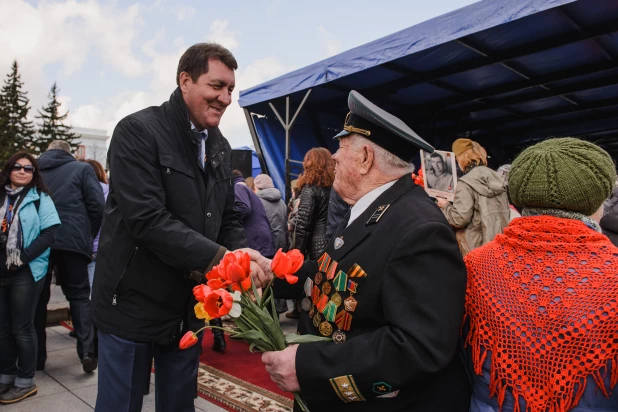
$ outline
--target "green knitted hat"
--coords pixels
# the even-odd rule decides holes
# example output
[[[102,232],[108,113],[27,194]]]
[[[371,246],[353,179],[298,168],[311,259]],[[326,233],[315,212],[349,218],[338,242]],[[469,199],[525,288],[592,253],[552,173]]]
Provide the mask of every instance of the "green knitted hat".
[[[588,216],[593,215],[612,192],[616,179],[615,166],[609,154],[595,144],[575,138],[553,138],[537,144],[526,149],[513,161],[508,178],[510,199],[515,205],[523,207],[552,208],[578,212]]]

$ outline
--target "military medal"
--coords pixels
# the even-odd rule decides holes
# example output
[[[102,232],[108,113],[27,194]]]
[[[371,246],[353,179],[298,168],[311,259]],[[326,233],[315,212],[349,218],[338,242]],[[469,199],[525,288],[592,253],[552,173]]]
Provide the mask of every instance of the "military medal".
[[[348,280],[348,284],[347,287],[350,292],[351,293],[355,293],[357,292],[357,288],[358,286],[357,282],[350,280]]]
[[[314,284],[311,296],[313,304],[317,304],[317,303],[320,298],[320,289],[316,286]]]
[[[342,247],[344,244],[343,236],[336,238],[334,242],[334,247],[336,250]]]
[[[350,312],[354,312],[357,306],[358,302],[352,297],[354,296],[350,296],[344,300],[344,307],[346,311]]]
[[[326,295],[330,294],[330,293],[332,289],[331,284],[327,281],[323,284],[322,289],[322,293]]]
[[[312,318],[313,318],[313,317],[315,313],[315,306],[312,305],[312,306],[309,312],[309,317]]]
[[[337,306],[331,301],[329,301],[325,306],[323,311],[322,312],[326,320],[330,322],[334,322],[335,320],[337,310]]]
[[[314,280],[316,285],[319,285],[322,281],[323,276],[321,272],[318,272],[315,276],[315,280]]]
[[[340,311],[336,316],[335,323],[337,324],[338,328],[345,331],[349,331],[351,327],[352,318],[353,318],[351,314],[345,311]]]
[[[348,275],[351,279],[352,278],[358,277],[363,278],[367,276],[366,272],[357,264],[354,264],[350,270],[348,271]]]
[[[330,336],[332,333],[332,325],[328,322],[324,321],[326,322],[322,322],[319,326],[319,329],[320,333],[324,336]]]
[[[340,330],[338,330],[334,332],[332,336],[332,339],[335,344],[340,344],[345,342],[346,340],[346,336],[344,332]]]
[[[331,296],[330,300],[338,307],[341,305],[342,301],[342,297],[337,293],[336,293]]]
[[[342,292],[340,291],[345,291],[347,288],[347,282],[348,278],[346,273],[340,270],[337,275],[333,281],[334,286],[337,291]]]
[[[315,314],[313,318],[313,324],[316,328],[317,327],[320,325],[321,319],[320,313],[319,312]]]
[[[333,260],[328,269],[326,274],[328,280],[332,280],[334,278],[338,264],[337,262]]]
[[[304,287],[304,291],[306,296],[309,297],[311,296],[313,285],[313,281],[308,277],[305,282]]]
[[[325,253],[318,259],[319,269],[322,272],[326,272],[329,265],[330,265],[331,261],[331,260],[330,256],[326,253]]]
[[[326,305],[329,301],[329,300],[328,296],[323,294],[324,295],[321,295],[317,303],[316,304],[316,308],[317,308],[319,312],[323,312]]]
[[[310,298],[304,297],[301,302],[301,306],[304,311],[308,311],[310,310],[312,306],[312,302],[308,299]]]

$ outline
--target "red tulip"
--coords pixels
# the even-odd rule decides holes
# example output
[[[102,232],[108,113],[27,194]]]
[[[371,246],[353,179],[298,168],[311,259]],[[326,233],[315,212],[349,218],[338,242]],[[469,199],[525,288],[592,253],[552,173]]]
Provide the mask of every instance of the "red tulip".
[[[294,249],[286,253],[279,249],[276,254],[271,263],[271,268],[273,272],[278,278],[285,279],[288,283],[293,284],[298,281],[298,276],[293,276],[300,268],[304,261],[304,257],[298,249]]]
[[[226,254],[219,264],[212,269],[206,276],[208,285],[212,290],[221,289],[225,289],[230,286],[234,290],[248,290],[251,286],[250,271],[251,273],[250,264],[251,262],[250,257],[247,253],[240,251]]]
[[[179,346],[180,349],[186,349],[194,345],[198,342],[198,339],[194,332],[190,331],[188,331],[182,338],[180,341]]]
[[[211,285],[205,285],[202,284],[198,285],[193,288],[193,292],[195,299],[199,302],[204,302],[207,295],[211,293],[212,291],[211,287],[208,287]]]
[[[219,318],[223,316],[228,314],[232,308],[233,302],[233,297],[228,291],[221,289],[215,290],[205,298],[204,307],[205,310],[211,318]]]

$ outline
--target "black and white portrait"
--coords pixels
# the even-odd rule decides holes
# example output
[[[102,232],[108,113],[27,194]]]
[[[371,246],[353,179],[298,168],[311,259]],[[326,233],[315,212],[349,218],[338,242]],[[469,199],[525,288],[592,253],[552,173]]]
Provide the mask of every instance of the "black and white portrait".
[[[433,197],[442,197],[451,200],[453,199],[456,185],[456,179],[454,171],[456,170],[455,159],[454,153],[450,152],[436,150],[432,153],[422,152],[422,166],[425,184],[425,188],[429,195]]]

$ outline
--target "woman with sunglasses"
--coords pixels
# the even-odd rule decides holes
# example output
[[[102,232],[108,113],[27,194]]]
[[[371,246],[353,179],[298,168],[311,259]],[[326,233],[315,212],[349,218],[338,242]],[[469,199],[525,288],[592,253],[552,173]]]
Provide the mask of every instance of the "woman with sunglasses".
[[[60,222],[55,206],[44,185],[38,170],[37,162],[29,153],[19,152],[9,159],[0,173],[0,373],[0,404],[11,404],[37,394],[37,388],[34,382],[36,364],[37,342],[34,326],[34,312],[48,267],[49,249],[55,238],[55,234]]]

